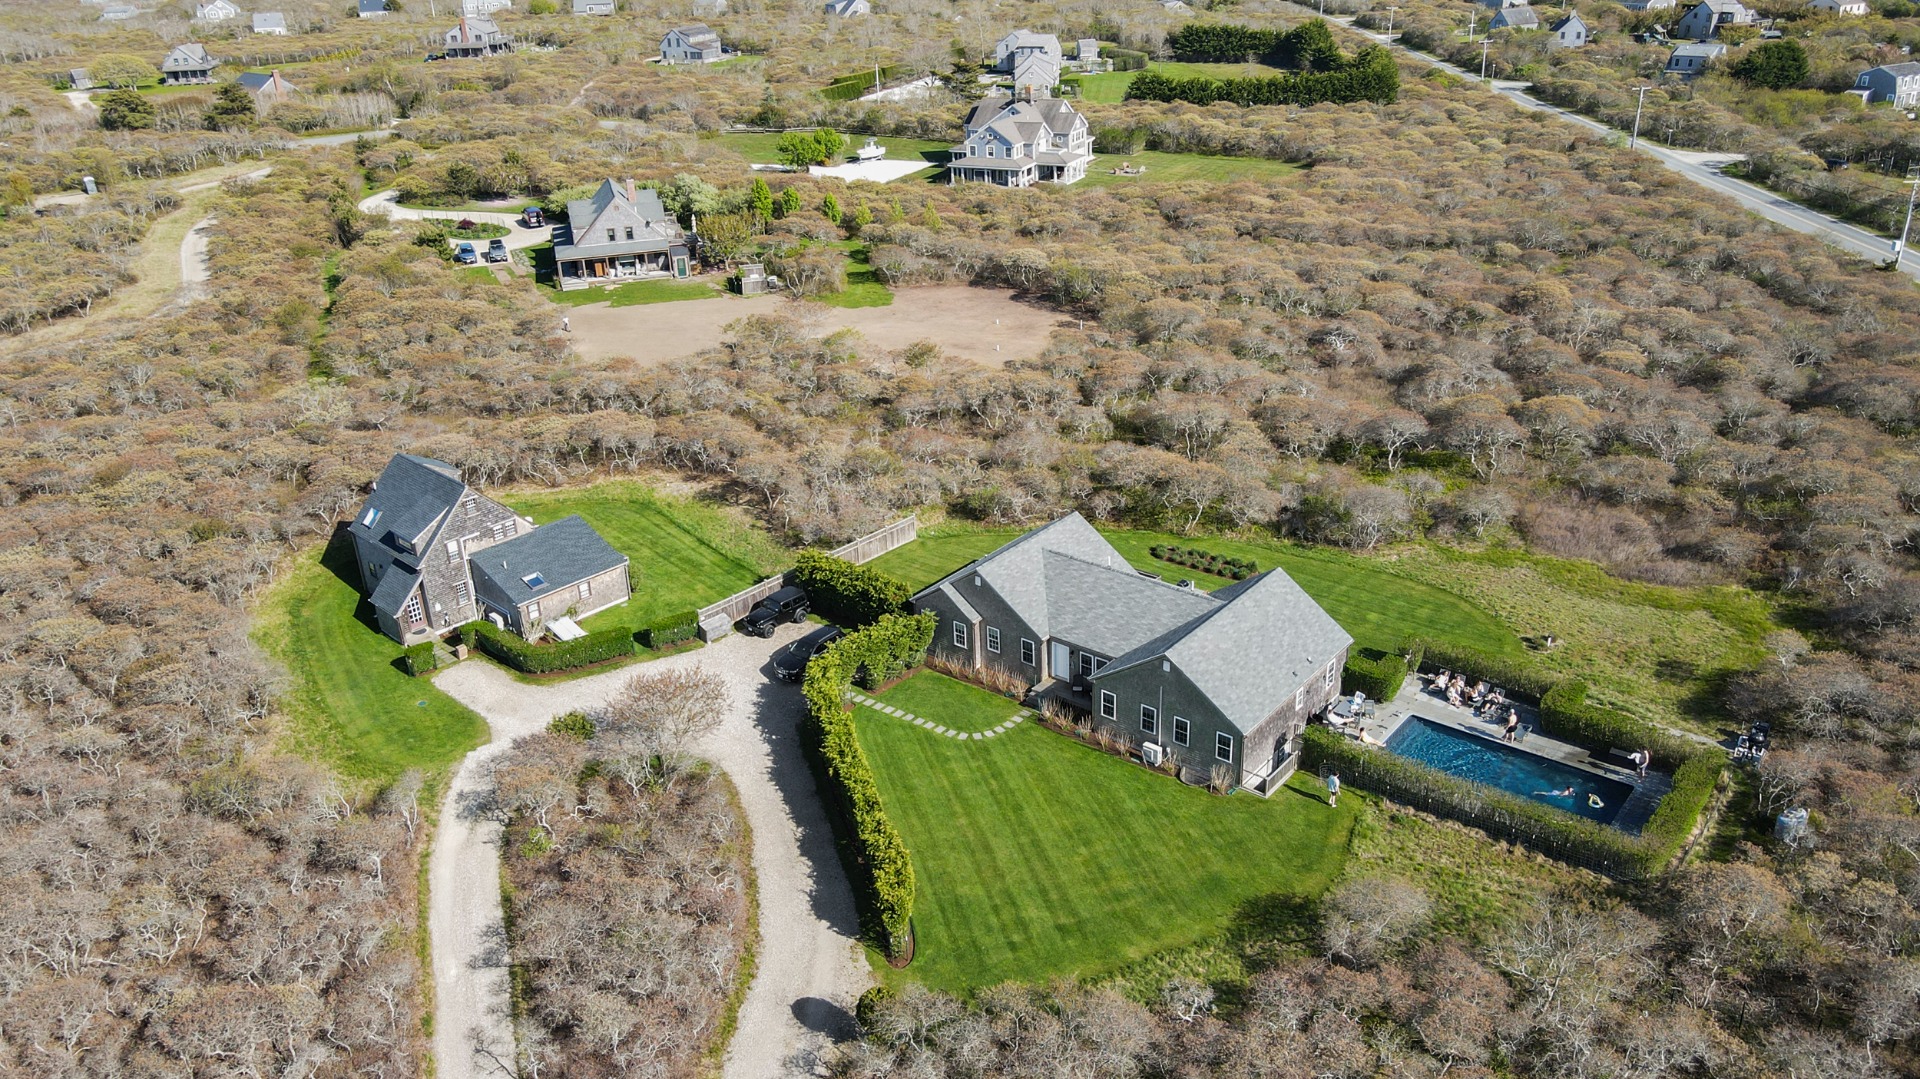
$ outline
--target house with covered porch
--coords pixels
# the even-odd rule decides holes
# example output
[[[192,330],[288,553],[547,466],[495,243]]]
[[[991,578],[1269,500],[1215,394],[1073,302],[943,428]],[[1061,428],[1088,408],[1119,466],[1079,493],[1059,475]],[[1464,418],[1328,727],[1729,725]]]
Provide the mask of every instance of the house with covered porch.
[[[1222,773],[1235,784],[1269,794],[1294,770],[1305,723],[1335,700],[1351,637],[1283,571],[1275,569],[1209,593],[1137,571],[1083,518],[1073,513],[1024,535],[913,596],[911,607],[939,617],[930,655],[963,668],[1001,670],[1088,715],[1151,764],[1169,760],[1189,778],[1201,782]]]
[[[983,182],[1009,187],[1027,187],[1040,182],[1071,184],[1083,178],[1094,156],[1089,125],[1065,100],[1044,96],[1044,89],[1011,97],[990,97],[977,102],[964,121],[965,141],[953,147],[948,164],[949,182]]]
[[[564,291],[649,278],[688,278],[690,257],[687,238],[677,222],[664,209],[654,189],[636,189],[631,178],[623,184],[609,179],[588,199],[569,201],[567,225],[556,226],[553,249],[559,286]]]

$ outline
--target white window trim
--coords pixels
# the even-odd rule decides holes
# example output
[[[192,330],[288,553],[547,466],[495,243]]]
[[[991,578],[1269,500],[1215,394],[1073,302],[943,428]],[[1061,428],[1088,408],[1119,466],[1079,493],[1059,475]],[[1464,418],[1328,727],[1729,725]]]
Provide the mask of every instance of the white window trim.
[[[966,623],[957,620],[952,623],[952,638],[953,646],[959,648],[968,648],[968,633]]]
[[[1024,665],[1033,666],[1037,665],[1037,643],[1029,639],[1021,638],[1021,660]]]
[[[1223,732],[1216,732],[1215,755],[1216,760],[1229,763],[1233,762],[1233,737]]]
[[[1296,712],[1303,708],[1304,704],[1305,685],[1296,688],[1294,699],[1294,707]]]
[[[536,600],[529,603],[527,610],[529,622],[536,624],[540,622],[542,618],[541,605],[540,601]]]
[[[988,626],[984,628],[985,643],[988,652],[996,655],[1000,653],[1000,634],[997,627]]]
[[[1110,720],[1117,720],[1117,699],[1111,691],[1100,691],[1100,713],[1103,718]]]
[[[1143,732],[1157,736],[1159,729],[1159,725],[1157,708],[1143,703],[1140,707],[1140,728]]]
[[[1337,666],[1330,662],[1325,672],[1324,685],[1326,689],[1333,689],[1336,683]]]
[[[1188,746],[1190,742],[1191,727],[1190,722],[1183,717],[1175,716],[1172,719],[1172,737],[1175,744],[1182,746]]]

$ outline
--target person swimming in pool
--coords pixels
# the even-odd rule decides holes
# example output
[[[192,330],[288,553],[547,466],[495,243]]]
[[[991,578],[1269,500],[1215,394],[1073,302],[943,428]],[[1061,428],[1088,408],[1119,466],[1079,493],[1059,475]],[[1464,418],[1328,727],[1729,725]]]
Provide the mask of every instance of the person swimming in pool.
[[[1532,793],[1536,796],[1540,796],[1560,798],[1570,798],[1574,796],[1575,792],[1575,787],[1571,786],[1561,790],[1537,791]]]

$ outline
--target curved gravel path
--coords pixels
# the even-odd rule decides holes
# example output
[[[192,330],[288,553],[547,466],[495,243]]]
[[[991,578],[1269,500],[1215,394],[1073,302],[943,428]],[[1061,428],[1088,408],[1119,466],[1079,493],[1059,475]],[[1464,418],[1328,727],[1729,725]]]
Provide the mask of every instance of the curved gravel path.
[[[852,1035],[852,1007],[872,979],[859,946],[856,910],[810,770],[801,755],[798,730],[804,710],[798,687],[776,679],[769,664],[773,653],[812,627],[786,626],[770,641],[735,635],[693,652],[547,687],[520,683],[489,662],[470,660],[435,676],[436,685],[487,719],[495,740],[466,757],[450,787],[430,861],[430,930],[436,986],[435,1052],[440,1079],[498,1074],[476,1042],[504,1058],[510,1046],[504,940],[499,899],[499,825],[486,813],[487,767],[512,740],[541,729],[555,714],[601,705],[638,671],[693,666],[716,672],[728,685],[733,703],[721,726],[698,749],[733,778],[754,837],[752,857],[758,884],[760,936],[757,970],[724,1063],[724,1079],[764,1079],[812,1072],[811,1061],[826,1044]]]

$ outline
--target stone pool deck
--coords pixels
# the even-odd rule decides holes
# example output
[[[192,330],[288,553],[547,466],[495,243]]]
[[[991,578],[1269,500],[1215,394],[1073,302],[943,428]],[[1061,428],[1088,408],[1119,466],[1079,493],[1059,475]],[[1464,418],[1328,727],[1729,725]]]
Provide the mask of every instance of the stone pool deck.
[[[1521,741],[1510,743],[1519,749],[1584,772],[1626,784],[1635,789],[1614,820],[1614,826],[1638,835],[1657,805],[1671,789],[1671,776],[1651,771],[1642,779],[1633,769],[1595,758],[1587,749],[1538,733],[1538,714],[1531,706],[1515,703],[1521,716]],[[1443,697],[1427,692],[1426,676],[1410,675],[1394,701],[1373,703],[1374,714],[1344,728],[1348,732],[1372,744],[1383,744],[1410,718],[1415,716],[1499,743],[1504,723],[1504,710],[1498,716],[1475,717],[1470,709],[1451,707]]]

